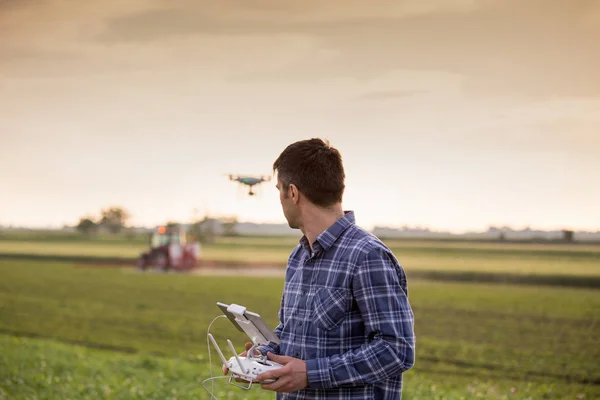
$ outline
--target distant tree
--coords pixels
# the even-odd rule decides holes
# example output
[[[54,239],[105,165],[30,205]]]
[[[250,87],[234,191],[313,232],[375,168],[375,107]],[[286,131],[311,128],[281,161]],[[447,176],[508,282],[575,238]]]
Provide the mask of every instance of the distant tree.
[[[81,217],[76,227],[78,231],[84,234],[89,235],[96,232],[98,226],[97,225],[91,218],[87,217]]]
[[[190,225],[188,233],[191,240],[195,240],[205,244],[208,243],[214,243],[215,241],[216,231],[215,226],[217,221],[206,214],[202,220],[198,220],[194,222]]]
[[[166,228],[177,228],[180,226],[180,222],[170,221],[166,223]]]
[[[111,208],[101,210],[101,216],[99,224],[107,229],[110,233],[117,233],[121,232],[126,225],[130,217],[129,213],[125,209],[121,207],[109,207]]]
[[[221,224],[223,231],[223,236],[235,236],[237,235],[236,228],[238,221],[237,217],[233,216],[234,217],[228,217],[221,219]]]

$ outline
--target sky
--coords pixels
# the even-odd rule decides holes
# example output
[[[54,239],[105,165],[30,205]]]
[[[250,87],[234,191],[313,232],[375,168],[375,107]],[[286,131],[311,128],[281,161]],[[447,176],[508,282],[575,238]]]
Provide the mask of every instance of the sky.
[[[273,161],[289,143],[313,137],[328,139],[342,154],[347,175],[344,208],[355,210],[358,223],[367,228],[413,226],[458,232],[508,225],[517,228],[600,230],[600,19],[600,2],[593,0],[309,0],[113,0],[91,1],[57,0],[0,0],[0,225],[60,227],[111,206],[123,206],[131,213],[133,225],[152,226],[171,220],[188,222],[195,216],[237,216],[241,221],[285,223],[274,182],[265,183],[253,198],[224,174],[271,174]]]

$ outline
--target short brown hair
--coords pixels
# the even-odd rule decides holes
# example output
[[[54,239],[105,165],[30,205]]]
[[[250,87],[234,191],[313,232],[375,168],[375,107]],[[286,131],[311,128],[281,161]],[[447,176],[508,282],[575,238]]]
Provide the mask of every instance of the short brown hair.
[[[277,172],[285,190],[292,184],[296,185],[298,189],[314,204],[323,207],[327,207],[342,201],[345,185],[345,174],[341,155],[339,151],[330,145],[328,141],[316,138],[296,142],[286,147],[273,164],[273,170]]]

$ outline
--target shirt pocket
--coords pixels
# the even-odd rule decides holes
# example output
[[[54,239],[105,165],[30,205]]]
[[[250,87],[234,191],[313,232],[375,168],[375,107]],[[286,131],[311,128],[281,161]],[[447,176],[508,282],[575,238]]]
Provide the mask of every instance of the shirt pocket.
[[[316,326],[321,329],[328,331],[333,329],[340,325],[350,311],[351,301],[350,290],[342,288],[318,288],[314,296],[313,305],[313,309],[311,314],[311,318]]]

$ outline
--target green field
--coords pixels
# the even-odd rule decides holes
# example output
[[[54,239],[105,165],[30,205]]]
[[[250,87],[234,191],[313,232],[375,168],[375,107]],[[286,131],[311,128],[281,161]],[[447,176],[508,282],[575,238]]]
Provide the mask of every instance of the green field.
[[[0,398],[15,399],[105,399],[198,399],[209,398],[200,383],[210,376],[206,337],[207,326],[218,313],[215,301],[243,303],[263,316],[274,326],[282,287],[282,278],[198,276],[179,274],[138,273],[129,269],[74,266],[70,263],[0,259]],[[416,315],[417,357],[415,368],[405,375],[405,399],[591,399],[600,397],[600,293],[596,290],[537,286],[437,282],[410,280],[409,296]],[[264,399],[274,397],[258,388],[246,392],[218,381],[215,386],[219,398]],[[228,336],[240,347],[246,338],[225,320],[216,320],[211,331],[220,343]],[[213,351],[213,372],[218,375],[219,363]]]
[[[431,272],[448,273],[458,273],[475,272],[482,274],[498,274],[528,276],[547,276],[557,280],[566,277],[590,278],[600,285],[600,245],[538,244],[527,244],[480,242],[446,242],[438,241],[386,240],[386,244],[392,249],[409,276]],[[121,238],[78,239],[70,237],[39,238],[18,236],[11,238],[0,237],[0,255],[34,255],[47,258],[57,257],[120,258],[134,260],[146,246],[146,242],[140,238],[127,239]],[[236,263],[274,263],[284,267],[291,250],[299,239],[292,237],[277,238],[225,237],[218,238],[216,243],[202,246],[202,256],[203,260]]]
[[[218,313],[215,301],[243,303],[274,324],[283,282],[282,277],[235,277],[177,274],[140,273],[130,268],[103,268],[102,260],[133,261],[147,245],[145,236],[110,236],[91,238],[74,234],[25,233],[0,236],[0,399],[135,399],[198,399],[209,398],[201,383],[210,376],[205,328]],[[599,245],[386,240],[409,275],[410,299],[416,315],[417,363],[406,375],[404,399],[588,399],[600,397],[600,250]],[[298,238],[218,237],[216,243],[203,246],[203,261],[227,264],[263,263],[283,266]],[[258,387],[246,392],[219,381],[214,384],[218,398],[273,399]],[[216,321],[212,331],[220,342],[229,337],[241,347],[246,338],[225,320]],[[212,367],[218,377],[219,363],[213,351]],[[521,283],[526,285],[508,285],[501,282]]]

